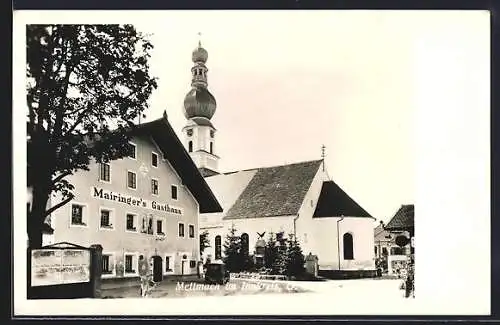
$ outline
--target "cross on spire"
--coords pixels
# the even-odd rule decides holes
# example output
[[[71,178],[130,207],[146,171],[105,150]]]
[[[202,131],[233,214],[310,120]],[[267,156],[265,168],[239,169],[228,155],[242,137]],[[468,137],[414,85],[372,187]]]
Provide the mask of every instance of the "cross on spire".
[[[324,144],[321,147],[321,156],[323,161],[322,162],[322,170],[325,171],[325,160],[324,162],[325,156],[325,152],[326,148]]]

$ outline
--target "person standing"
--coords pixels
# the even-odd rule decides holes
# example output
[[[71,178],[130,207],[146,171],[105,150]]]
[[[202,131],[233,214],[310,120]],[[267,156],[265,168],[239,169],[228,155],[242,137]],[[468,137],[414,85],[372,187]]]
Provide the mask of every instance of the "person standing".
[[[197,270],[199,280],[200,279],[204,277],[204,269],[203,260],[199,260],[201,261],[198,261]]]
[[[140,283],[141,287],[140,292],[142,297],[146,297],[147,294],[149,289],[149,275],[150,277],[149,265],[148,261],[144,257],[143,255],[140,255],[138,264],[139,270]]]

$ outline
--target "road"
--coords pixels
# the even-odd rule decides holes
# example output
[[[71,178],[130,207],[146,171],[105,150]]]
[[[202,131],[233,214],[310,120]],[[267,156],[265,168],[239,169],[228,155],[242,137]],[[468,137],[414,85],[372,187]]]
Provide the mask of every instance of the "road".
[[[297,286],[296,284],[289,282],[270,281],[266,282],[235,279],[224,285],[206,285],[201,281],[189,281],[179,282],[165,281],[153,289],[147,297],[154,298],[177,298],[188,297],[211,296],[224,296],[247,295],[251,295],[271,293],[295,293],[306,292],[310,290]],[[140,297],[140,286],[129,287],[102,290],[102,297],[110,299],[121,298],[135,298]]]

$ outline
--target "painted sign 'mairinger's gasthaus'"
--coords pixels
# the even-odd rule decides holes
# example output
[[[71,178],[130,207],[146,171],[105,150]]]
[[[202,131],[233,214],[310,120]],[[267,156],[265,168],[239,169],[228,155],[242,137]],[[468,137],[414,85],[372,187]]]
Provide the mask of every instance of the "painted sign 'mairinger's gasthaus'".
[[[99,244],[103,246],[103,277],[126,277],[138,275],[138,259],[141,254],[147,257],[160,256],[163,274],[187,274],[196,273],[197,262],[200,258],[198,220],[200,213],[221,211],[220,205],[174,132],[165,113],[162,118],[136,126],[131,130],[130,155],[124,158],[105,163],[91,163],[89,171],[79,171],[67,179],[75,186],[75,199],[55,211],[51,216],[51,225],[54,230],[53,242],[69,242],[84,246]],[[52,204],[57,204],[57,197],[52,197]]]

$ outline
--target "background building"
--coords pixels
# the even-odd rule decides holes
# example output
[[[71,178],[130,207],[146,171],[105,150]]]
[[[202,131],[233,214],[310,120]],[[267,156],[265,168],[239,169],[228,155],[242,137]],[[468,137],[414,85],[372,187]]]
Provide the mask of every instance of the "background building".
[[[408,204],[406,205],[402,205],[384,228],[386,232],[389,232],[392,239],[390,251],[390,255],[388,257],[388,262],[389,274],[396,274],[400,268],[404,268],[406,265],[409,257],[414,258],[414,204]],[[408,244],[402,247],[398,246],[395,239],[399,236],[404,236],[409,239]]]

